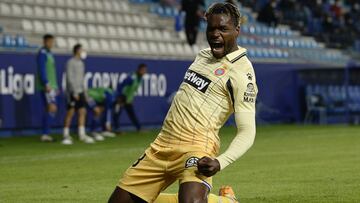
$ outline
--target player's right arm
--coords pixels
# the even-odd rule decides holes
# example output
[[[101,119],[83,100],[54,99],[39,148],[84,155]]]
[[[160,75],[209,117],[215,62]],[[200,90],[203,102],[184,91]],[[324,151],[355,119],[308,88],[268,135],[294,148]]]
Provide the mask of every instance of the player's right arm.
[[[50,91],[50,87],[49,82],[47,76],[46,66],[47,60],[47,55],[45,50],[41,50],[39,51],[38,60],[38,69],[40,81],[45,88],[45,89],[48,93]]]

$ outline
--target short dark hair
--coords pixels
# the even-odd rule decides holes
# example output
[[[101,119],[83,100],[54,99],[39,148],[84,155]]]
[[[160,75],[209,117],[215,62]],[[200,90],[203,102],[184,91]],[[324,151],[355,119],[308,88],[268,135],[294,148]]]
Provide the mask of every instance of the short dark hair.
[[[207,19],[210,15],[217,14],[225,14],[231,17],[235,27],[239,26],[243,23],[245,22],[245,18],[241,15],[236,5],[235,5],[231,3],[223,2],[219,2],[211,5],[208,9],[205,14],[205,18]]]
[[[82,45],[78,43],[74,45],[73,50],[73,54],[75,55],[82,47]]]
[[[43,37],[43,41],[46,41],[50,39],[54,39],[54,36],[51,34],[45,34]]]
[[[144,63],[142,63],[138,65],[138,70],[143,69],[141,68],[146,68],[148,66]]]

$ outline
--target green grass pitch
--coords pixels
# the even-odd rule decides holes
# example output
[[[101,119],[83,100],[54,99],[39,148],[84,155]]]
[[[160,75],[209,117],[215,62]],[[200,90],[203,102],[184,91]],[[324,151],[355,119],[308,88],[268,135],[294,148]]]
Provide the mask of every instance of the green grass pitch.
[[[223,184],[232,185],[242,203],[278,202],[286,203],[295,202],[305,203],[314,202],[360,202],[360,127],[334,126],[281,126],[258,127],[257,137],[254,145],[248,153],[236,162],[215,176],[213,193],[217,193],[218,188]],[[63,146],[59,143],[40,143],[38,137],[20,137],[0,139],[0,203],[43,203],[102,202],[106,201],[124,170],[138,158],[151,141],[155,138],[157,130],[141,134],[129,133],[92,145],[88,145],[78,142],[71,146]],[[235,128],[225,128],[221,131],[222,151],[229,144],[235,132]],[[176,182],[166,192],[176,192],[178,186]]]

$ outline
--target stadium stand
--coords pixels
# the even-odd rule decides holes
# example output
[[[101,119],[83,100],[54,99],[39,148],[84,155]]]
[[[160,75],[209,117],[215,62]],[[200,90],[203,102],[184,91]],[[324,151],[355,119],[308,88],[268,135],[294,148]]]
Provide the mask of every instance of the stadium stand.
[[[75,1],[67,0],[38,0],[34,1],[18,0],[0,0],[0,10],[1,22],[7,34],[14,35],[20,34],[31,44],[40,44],[41,35],[48,32],[57,36],[57,47],[56,52],[63,53],[67,52],[76,42],[80,42],[87,48],[90,53],[100,55],[112,55],[134,57],[188,59],[192,59],[199,49],[208,46],[204,37],[199,37],[199,44],[191,47],[186,44],[184,33],[174,30],[174,19],[180,14],[177,9],[177,5],[170,7],[163,7],[160,3],[146,0],[117,1],[113,0],[79,0]],[[346,64],[350,58],[337,49],[326,48],[324,44],[316,41],[314,37],[302,36],[299,31],[292,30],[289,26],[283,25],[273,28],[256,21],[256,14],[251,9],[239,5],[240,11],[247,16],[248,23],[241,28],[242,33],[238,40],[239,44],[248,48],[248,55],[256,61],[326,64],[339,66]]]

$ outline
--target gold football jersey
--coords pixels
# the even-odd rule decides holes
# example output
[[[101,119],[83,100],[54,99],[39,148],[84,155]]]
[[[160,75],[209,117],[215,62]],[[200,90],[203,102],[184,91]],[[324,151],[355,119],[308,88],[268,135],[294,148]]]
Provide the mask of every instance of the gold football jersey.
[[[239,49],[227,55],[221,59],[216,59],[212,54],[209,48],[200,51],[195,60],[184,75],[184,79],[177,92],[163,124],[163,126],[157,138],[151,145],[151,149],[158,152],[177,152],[182,153],[192,151],[206,152],[210,156],[215,156],[219,153],[220,141],[218,134],[220,129],[224,124],[232,113],[237,112],[255,112],[255,105],[257,93],[257,88],[255,74],[251,63],[248,59],[244,48],[239,47]]]

